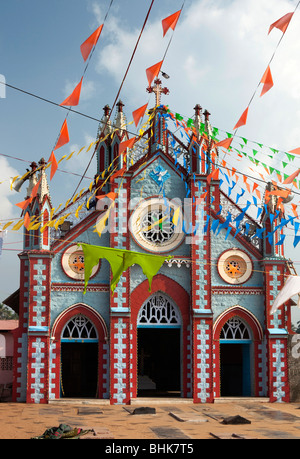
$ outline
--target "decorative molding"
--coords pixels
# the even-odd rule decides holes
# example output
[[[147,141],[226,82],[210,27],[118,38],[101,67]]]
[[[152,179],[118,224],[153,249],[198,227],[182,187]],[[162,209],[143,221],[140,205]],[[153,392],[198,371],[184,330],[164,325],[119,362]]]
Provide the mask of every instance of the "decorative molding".
[[[68,292],[82,292],[84,288],[84,282],[80,283],[54,283],[50,286],[52,291],[63,292],[63,291]],[[108,292],[110,288],[108,284],[91,284],[87,286],[87,292]]]
[[[178,269],[179,268],[184,265],[188,268],[191,266],[191,259],[181,258],[173,258],[165,261],[165,263],[169,266],[167,267],[172,267],[173,265],[177,265]]]
[[[224,286],[222,287],[212,287],[212,294],[219,295],[263,295],[265,290],[261,287],[256,287],[228,286]]]

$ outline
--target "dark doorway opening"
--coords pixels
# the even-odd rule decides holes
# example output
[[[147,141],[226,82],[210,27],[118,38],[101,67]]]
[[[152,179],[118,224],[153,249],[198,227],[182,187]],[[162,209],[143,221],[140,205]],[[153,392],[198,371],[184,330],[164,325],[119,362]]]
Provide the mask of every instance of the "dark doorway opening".
[[[221,391],[221,396],[251,396],[250,360],[250,343],[220,343]]]
[[[98,353],[98,343],[76,342],[67,343],[63,342],[61,345],[61,372],[62,396],[70,398],[93,398],[97,397],[97,385]]]
[[[138,396],[143,397],[180,397],[181,393],[180,374],[180,328],[156,328],[138,328]]]

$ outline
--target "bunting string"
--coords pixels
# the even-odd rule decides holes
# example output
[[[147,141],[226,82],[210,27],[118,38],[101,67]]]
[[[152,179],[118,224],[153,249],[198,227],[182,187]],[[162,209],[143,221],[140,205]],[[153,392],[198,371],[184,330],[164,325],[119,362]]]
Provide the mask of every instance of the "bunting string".
[[[265,71],[261,79],[258,83],[256,88],[253,93],[247,106],[240,118],[236,124],[233,129],[234,131],[233,137],[235,137],[237,130],[242,126],[246,125],[247,121],[248,114],[249,108],[257,92],[260,85],[263,84],[262,91],[260,97],[261,97],[272,88],[274,84],[271,72],[270,66],[282,41],[290,22],[300,3],[300,0],[296,6],[293,13],[289,13],[285,15],[281,18],[273,23],[270,27],[268,34],[275,27],[281,30],[282,34],[268,63]],[[224,155],[225,157],[226,151]]]

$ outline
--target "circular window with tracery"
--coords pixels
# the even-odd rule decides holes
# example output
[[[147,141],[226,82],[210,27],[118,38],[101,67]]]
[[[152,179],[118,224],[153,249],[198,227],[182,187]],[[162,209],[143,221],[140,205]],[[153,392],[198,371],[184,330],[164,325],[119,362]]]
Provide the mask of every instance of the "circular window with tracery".
[[[165,219],[165,213],[161,207],[157,209],[149,212],[142,218],[141,227],[141,232],[144,238],[151,243],[158,244],[162,244],[167,241],[171,239],[174,233],[174,225],[170,219]]]
[[[223,253],[219,259],[217,265],[218,271],[223,280],[231,284],[240,284],[246,282],[250,277],[252,273],[252,262],[249,256],[244,252],[240,250],[236,249],[232,249]]]
[[[79,248],[77,244],[72,246],[68,247],[62,256],[62,266],[63,270],[67,276],[75,280],[84,280],[84,252]],[[100,262],[93,268],[91,277],[95,275],[98,271],[100,267]]]
[[[149,198],[141,202],[133,212],[130,218],[129,225],[131,235],[138,245],[148,251],[156,253],[161,252],[168,252],[173,250],[181,244],[186,234],[182,230],[182,224],[183,218],[180,206],[166,199],[160,198]],[[178,216],[176,226],[174,222],[175,211]]]

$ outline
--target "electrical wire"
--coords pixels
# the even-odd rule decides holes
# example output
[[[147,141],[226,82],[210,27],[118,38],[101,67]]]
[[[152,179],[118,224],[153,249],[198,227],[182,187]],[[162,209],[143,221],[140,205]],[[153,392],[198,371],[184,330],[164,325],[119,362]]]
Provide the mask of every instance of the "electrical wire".
[[[286,30],[281,36],[269,61],[267,67],[270,66],[271,63],[274,58],[279,46],[283,39],[285,35]],[[252,102],[261,83],[261,80],[260,80],[253,94],[250,99],[249,104],[248,102],[247,108],[249,108]],[[300,3],[300,0],[299,0],[294,10],[293,14],[295,13]],[[234,138],[239,128],[237,128],[233,134],[233,138]],[[225,152],[223,158],[224,158],[226,154]]]
[[[152,0],[145,19],[137,40],[133,51],[130,60],[123,78],[118,91],[112,107],[109,113],[108,119],[107,119],[105,123],[107,124],[110,119],[111,115],[111,114],[116,103],[128,73],[129,69],[131,65],[137,48],[143,32],[145,28],[147,22],[153,5],[155,0]],[[85,170],[83,175],[85,175],[87,172],[90,166],[97,149],[97,145],[92,155]],[[71,198],[75,195],[83,179],[84,178],[82,178],[75,189]]]

